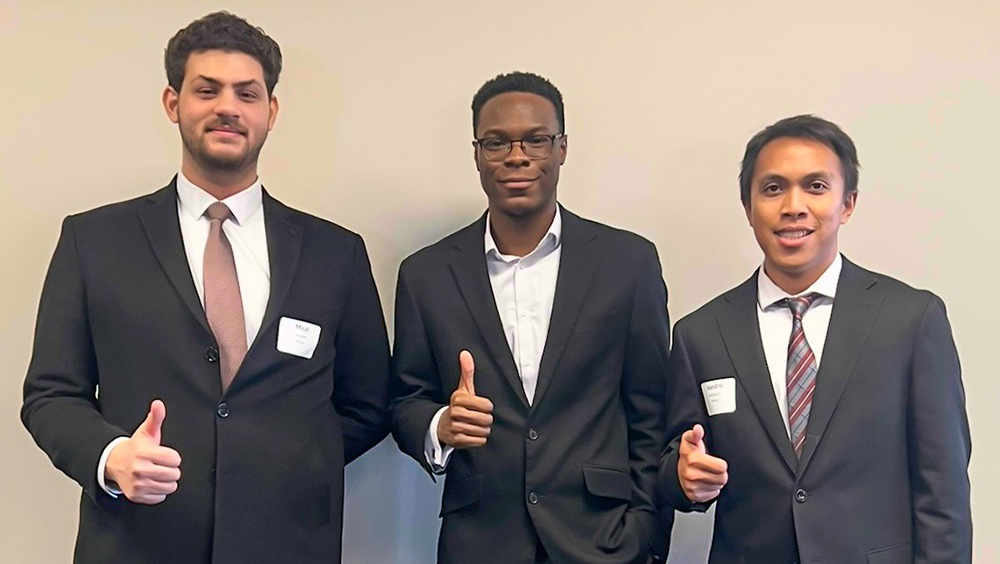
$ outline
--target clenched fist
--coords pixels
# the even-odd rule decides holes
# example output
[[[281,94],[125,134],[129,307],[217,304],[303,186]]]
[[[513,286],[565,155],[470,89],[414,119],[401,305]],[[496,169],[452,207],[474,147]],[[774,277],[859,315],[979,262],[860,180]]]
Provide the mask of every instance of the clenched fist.
[[[475,392],[474,379],[475,368],[473,358],[470,352],[463,350],[458,357],[461,371],[459,385],[450,397],[449,406],[443,413],[438,422],[437,434],[440,443],[459,449],[485,446],[491,432],[493,404],[489,399],[477,396]]]
[[[161,445],[161,427],[166,415],[165,404],[159,400],[153,400],[147,417],[130,438],[116,445],[109,455],[105,468],[105,478],[113,481],[129,500],[135,503],[153,505],[160,503],[165,500],[166,496],[176,491],[181,474],[180,469],[181,458],[177,451]]]

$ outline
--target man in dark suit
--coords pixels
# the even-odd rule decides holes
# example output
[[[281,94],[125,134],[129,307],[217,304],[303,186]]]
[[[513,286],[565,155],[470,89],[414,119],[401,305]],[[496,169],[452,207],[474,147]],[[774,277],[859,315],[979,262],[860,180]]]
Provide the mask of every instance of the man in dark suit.
[[[971,446],[958,358],[943,303],[937,296],[854,265],[838,253],[838,230],[852,216],[857,200],[858,162],[854,143],[837,125],[809,115],[784,119],[758,133],[747,146],[740,179],[743,206],[764,255],[764,265],[751,278],[676,323],[671,361],[672,390],[669,417],[676,426],[689,429],[671,443],[661,465],[658,489],[670,504],[683,511],[704,510],[715,500],[716,518],[710,563],[823,563],[836,564],[969,563],[971,559],[971,517],[967,469]]]
[[[22,421],[55,465],[83,487],[75,561],[81,563],[327,563],[340,561],[344,466],[387,435],[389,356],[385,325],[362,238],[340,227],[284,206],[264,191],[256,172],[258,155],[279,109],[272,92],[282,65],[277,43],[232,13],[213,13],[192,23],[172,38],[165,53],[168,83],[162,98],[169,118],[178,125],[184,147],[180,175],[153,194],[67,217],[42,291],[33,355],[25,383]]]
[[[580,218],[557,204],[556,185],[567,151],[562,97],[550,81],[529,73],[511,73],[488,81],[472,100],[475,157],[489,209],[478,221],[407,258],[400,267],[396,301],[392,429],[400,448],[433,474],[446,474],[438,555],[442,563],[642,563],[664,550],[666,528],[655,513],[652,496],[664,425],[662,398],[669,338],[665,288],[655,247],[639,236]]]

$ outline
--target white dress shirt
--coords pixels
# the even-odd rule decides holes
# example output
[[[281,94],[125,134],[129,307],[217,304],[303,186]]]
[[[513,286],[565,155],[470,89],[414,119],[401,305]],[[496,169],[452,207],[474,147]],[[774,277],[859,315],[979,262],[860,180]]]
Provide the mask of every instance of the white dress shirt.
[[[233,217],[223,222],[222,228],[232,248],[244,313],[248,349],[252,344],[261,326],[270,293],[270,269],[262,203],[262,185],[259,177],[251,186],[221,201],[230,209]],[[177,195],[177,208],[181,235],[191,274],[201,302],[204,308],[204,255],[209,233],[210,222],[205,213],[210,205],[219,200],[191,182],[180,172],[176,180]],[[107,493],[115,497],[122,492],[108,487],[105,481],[105,469],[108,457],[115,446],[129,437],[119,437],[107,445],[102,454],[97,471],[98,483]]]
[[[758,320],[764,353],[774,392],[786,431],[790,437],[789,427],[786,382],[787,350],[792,328],[792,314],[787,306],[774,304],[778,301],[811,293],[821,294],[803,315],[802,323],[806,339],[815,356],[818,370],[820,365],[842,266],[842,257],[838,253],[836,258],[822,275],[805,291],[794,296],[779,288],[766,274],[763,265],[758,271]]]
[[[489,213],[487,217],[484,244],[488,272],[495,301],[506,339],[520,377],[525,395],[530,405],[534,399],[539,367],[547,336],[553,303],[561,255],[561,213],[558,207],[549,229],[535,248],[523,257],[501,254],[491,233]],[[425,454],[434,472],[443,472],[454,449],[449,446],[442,446],[437,436],[437,425],[447,406],[440,409],[432,419],[425,440]]]

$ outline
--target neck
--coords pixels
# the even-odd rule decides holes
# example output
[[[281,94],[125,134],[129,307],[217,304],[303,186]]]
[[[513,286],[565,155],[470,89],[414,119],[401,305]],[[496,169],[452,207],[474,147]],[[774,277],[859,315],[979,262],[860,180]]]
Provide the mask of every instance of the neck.
[[[551,205],[534,214],[517,216],[510,215],[490,207],[490,230],[498,249],[502,254],[522,257],[534,250],[545,235],[550,227],[555,216],[556,205],[554,201]]]
[[[248,188],[256,182],[257,176],[255,164],[235,171],[224,171],[216,169],[209,169],[196,163],[191,159],[184,159],[182,162],[181,171],[188,180],[214,197],[218,200],[223,200]]]
[[[764,272],[780,289],[792,296],[797,296],[806,290],[816,282],[826,271],[834,261],[836,253],[820,267],[800,272],[791,272],[783,271],[765,259],[764,266]]]

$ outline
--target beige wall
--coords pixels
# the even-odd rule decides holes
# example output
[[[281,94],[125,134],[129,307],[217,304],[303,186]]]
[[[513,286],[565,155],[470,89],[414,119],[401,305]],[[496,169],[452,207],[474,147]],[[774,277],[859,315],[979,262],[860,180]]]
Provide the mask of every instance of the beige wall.
[[[0,0],[0,209],[3,327],[0,336],[0,457],[0,536],[4,562],[68,562],[75,533],[78,487],[52,467],[21,426],[17,418],[40,285],[64,215],[151,191],[167,182],[179,164],[179,139],[160,107],[163,47],[175,30],[209,11],[225,6],[266,29],[282,46],[287,64],[277,91],[283,107],[262,159],[263,182],[281,200],[359,231],[367,240],[387,317],[391,321],[396,268],[403,257],[475,218],[485,205],[472,160],[469,101],[481,82],[500,71],[531,70],[550,77],[565,95],[570,149],[561,184],[561,202],[580,214],[642,233],[659,245],[674,319],[747,277],[761,258],[738,202],[736,176],[745,141],[760,128],[784,116],[811,111],[840,123],[857,142],[863,167],[858,211],[843,232],[842,249],[856,262],[937,292],[946,301],[963,362],[974,446],[971,470],[978,562],[1000,562],[1000,493],[994,471],[1000,461],[1000,385],[995,366],[998,316],[996,218],[1000,197],[1000,6],[992,1],[694,2],[619,2],[552,0],[544,2],[349,2],[336,1],[264,2]],[[350,467],[346,562],[431,562],[436,528],[437,488],[389,443]],[[709,520],[684,520],[676,542],[681,555],[703,552]]]

